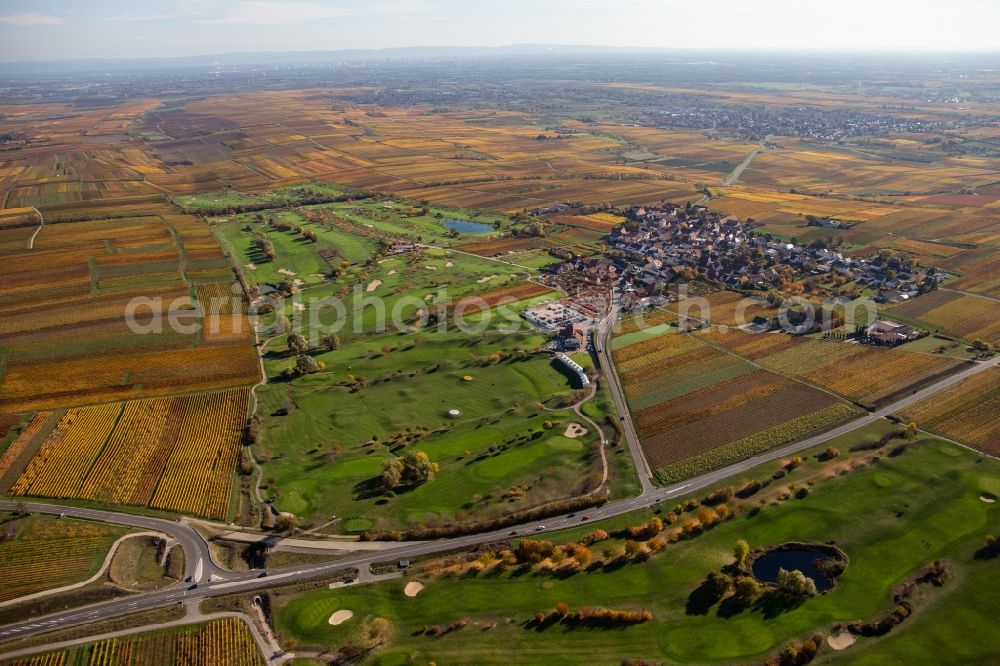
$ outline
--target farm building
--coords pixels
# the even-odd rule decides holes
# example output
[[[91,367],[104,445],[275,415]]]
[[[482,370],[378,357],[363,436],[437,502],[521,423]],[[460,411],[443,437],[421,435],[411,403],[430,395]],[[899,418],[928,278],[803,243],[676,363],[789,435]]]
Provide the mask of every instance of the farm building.
[[[915,333],[914,329],[908,326],[887,320],[878,320],[869,326],[868,331],[868,337],[873,340],[879,342],[892,345],[904,342],[914,337]]]

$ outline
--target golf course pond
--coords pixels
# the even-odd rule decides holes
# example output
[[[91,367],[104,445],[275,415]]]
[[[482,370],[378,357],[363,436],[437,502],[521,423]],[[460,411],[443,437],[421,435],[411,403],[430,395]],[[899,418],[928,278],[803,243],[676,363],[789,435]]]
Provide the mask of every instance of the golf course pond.
[[[478,234],[488,233],[495,230],[492,225],[464,220],[452,219],[442,221],[443,226],[451,230],[463,233]]]
[[[785,544],[762,552],[751,562],[751,571],[758,580],[770,583],[777,583],[779,569],[789,571],[798,570],[815,583],[817,592],[823,593],[833,587],[837,578],[847,565],[846,555],[839,549],[831,546],[804,544]]]

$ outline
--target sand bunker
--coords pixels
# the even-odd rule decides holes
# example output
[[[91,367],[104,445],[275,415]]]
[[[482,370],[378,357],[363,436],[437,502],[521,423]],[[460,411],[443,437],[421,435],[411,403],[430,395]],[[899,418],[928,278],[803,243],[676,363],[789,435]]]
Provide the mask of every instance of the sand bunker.
[[[389,276],[397,274],[397,270],[393,269],[389,271],[387,275],[389,275]]]
[[[415,581],[410,581],[412,582],[407,583],[404,589],[404,594],[408,597],[414,597],[418,595],[425,587],[423,583]]]
[[[329,625],[339,625],[351,619],[354,615],[352,611],[348,610],[338,610],[331,615],[329,619]]]
[[[372,292],[384,283],[379,279],[375,279],[368,284],[366,288],[366,292]]]
[[[286,268],[281,268],[277,270],[278,273],[283,274],[289,276],[294,276],[297,274],[296,273]]]
[[[997,498],[994,494],[983,492],[979,497],[980,501],[985,503],[992,504],[996,502]]]
[[[843,632],[838,634],[828,636],[827,641],[831,648],[835,650],[843,650],[853,645],[856,640],[855,636],[847,632]]]
[[[577,423],[569,423],[565,431],[564,436],[570,438],[577,438],[587,434],[588,430],[579,424]]]
[[[449,268],[454,266],[454,263],[450,261],[447,261],[444,266],[446,267],[444,268]]]
[[[477,284],[482,284],[491,280],[497,277],[496,275],[489,275],[491,276],[486,276],[477,280]]]
[[[292,304],[295,310],[300,311],[304,311],[305,309],[305,304],[303,303],[297,302]]]
[[[256,270],[257,266],[253,263],[248,263],[247,265],[246,263],[246,268],[250,270]]]
[[[435,271],[438,269],[434,266],[430,265],[425,265],[425,268],[428,270]]]

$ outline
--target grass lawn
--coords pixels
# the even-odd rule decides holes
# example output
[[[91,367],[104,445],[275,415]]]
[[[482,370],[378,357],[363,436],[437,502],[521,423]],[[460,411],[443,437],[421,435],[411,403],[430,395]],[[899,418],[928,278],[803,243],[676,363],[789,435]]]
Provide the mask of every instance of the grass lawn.
[[[910,446],[902,456],[887,457],[845,475],[827,474],[814,457],[779,483],[811,474],[820,477],[809,497],[766,506],[756,516],[740,515],[691,540],[673,545],[647,561],[563,578],[533,573],[431,579],[417,598],[403,596],[404,581],[312,592],[279,600],[276,614],[279,633],[305,644],[337,646],[348,640],[365,617],[382,616],[396,625],[395,641],[376,663],[617,664],[627,657],[672,663],[760,662],[794,639],[829,631],[836,622],[873,618],[892,608],[892,589],[931,560],[945,560],[952,572],[940,593],[884,639],[863,639],[842,654],[825,647],[822,658],[847,663],[987,663],[1000,653],[1000,636],[986,629],[994,623],[1000,588],[989,583],[996,563],[973,560],[973,554],[1000,526],[1000,509],[977,499],[982,490],[998,491],[1000,463],[938,440],[927,439]],[[755,548],[787,541],[835,542],[848,553],[850,564],[831,592],[809,600],[797,608],[768,619],[757,609],[724,618],[713,608],[703,615],[686,612],[687,597],[708,573],[731,561],[732,544],[742,537]],[[537,612],[549,612],[559,601],[571,605],[652,610],[653,622],[621,629],[570,629],[560,625],[541,631],[525,628],[524,622]],[[434,623],[447,624],[465,617],[473,624],[447,636],[431,638],[413,633]],[[335,627],[328,624],[327,617],[337,609],[354,610],[355,620]],[[763,479],[779,466],[772,463],[746,476]],[[650,514],[634,513],[627,524],[643,522]],[[496,621],[496,628],[485,631],[481,625]]]
[[[615,336],[612,341],[612,350],[615,351],[633,344],[646,340],[654,338],[669,332],[675,332],[677,327],[668,323],[648,327],[642,330],[636,331],[631,333]]]
[[[936,335],[929,335],[905,344],[896,348],[903,351],[930,353],[940,354],[946,356],[963,359],[970,359],[975,358],[975,354],[969,351],[969,346],[962,342],[939,337]]]

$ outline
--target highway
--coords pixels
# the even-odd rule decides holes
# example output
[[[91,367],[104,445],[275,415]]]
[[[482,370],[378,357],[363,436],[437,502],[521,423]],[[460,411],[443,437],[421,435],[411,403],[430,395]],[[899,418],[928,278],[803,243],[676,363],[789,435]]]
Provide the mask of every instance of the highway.
[[[31,619],[0,627],[0,642],[84,624],[168,605],[297,582],[340,571],[366,566],[372,563],[414,558],[468,548],[482,543],[507,539],[513,536],[538,535],[617,516],[710,487],[730,477],[740,476],[759,464],[789,456],[866,426],[1000,363],[999,356],[976,364],[882,408],[824,433],[709,472],[681,483],[661,488],[652,485],[647,474],[640,496],[609,503],[573,514],[560,516],[490,532],[410,544],[403,543],[397,548],[357,553],[329,562],[270,570],[265,577],[258,572],[234,573],[223,570],[213,563],[205,539],[189,526],[173,521],[130,514],[36,502],[24,504],[32,512],[57,514],[161,531],[175,537],[185,550],[188,571],[195,583],[183,583],[168,589],[101,603]],[[629,418],[622,422],[636,461],[644,461]],[[617,402],[621,397],[610,363],[605,366]],[[602,338],[597,346],[604,360],[610,361],[606,340]],[[20,503],[1,501],[0,509],[13,510]],[[606,336],[609,316],[598,332]]]

